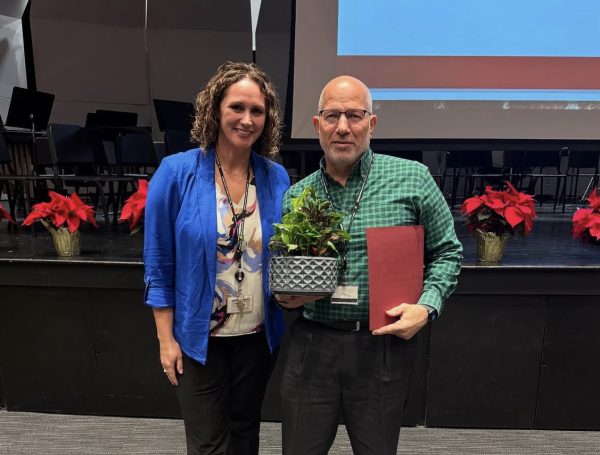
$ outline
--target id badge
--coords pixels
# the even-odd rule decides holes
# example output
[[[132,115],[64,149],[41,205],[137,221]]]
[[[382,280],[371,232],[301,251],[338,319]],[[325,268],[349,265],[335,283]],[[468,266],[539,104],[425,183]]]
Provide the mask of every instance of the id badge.
[[[350,285],[338,285],[336,288],[334,293],[331,298],[331,304],[354,305],[358,305],[358,286]]]
[[[230,314],[248,313],[252,311],[253,305],[253,296],[229,296],[227,299],[227,313]]]

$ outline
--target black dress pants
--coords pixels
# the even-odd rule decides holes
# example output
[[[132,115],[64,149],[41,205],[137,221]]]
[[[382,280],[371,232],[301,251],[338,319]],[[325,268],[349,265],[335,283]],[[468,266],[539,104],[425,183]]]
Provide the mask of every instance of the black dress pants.
[[[261,407],[266,387],[272,368],[275,356],[270,353],[264,332],[255,334],[231,337],[210,337],[208,345],[207,363],[203,365],[184,355],[183,362],[184,374],[178,376],[177,395],[184,419],[188,455],[213,455],[258,455]]]
[[[292,327],[290,342],[281,385],[283,448],[284,455],[326,455],[334,440],[342,414],[354,453],[362,455],[391,455],[397,453],[398,439],[408,391],[415,364],[417,349],[417,338],[406,341],[392,335],[374,336],[367,330],[353,332],[337,330],[299,318]]]

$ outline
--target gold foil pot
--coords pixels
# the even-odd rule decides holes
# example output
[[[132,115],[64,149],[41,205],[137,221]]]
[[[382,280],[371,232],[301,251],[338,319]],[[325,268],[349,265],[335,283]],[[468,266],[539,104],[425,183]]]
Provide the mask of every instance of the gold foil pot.
[[[494,233],[481,231],[476,228],[474,232],[477,245],[477,259],[479,262],[492,263],[497,263],[501,262],[506,242],[508,240],[509,234],[504,234],[499,236]]]
[[[80,244],[80,234],[78,230],[71,234],[67,227],[63,227],[55,228],[44,220],[40,220],[52,236],[54,245],[58,256],[67,257],[79,256],[81,251]]]

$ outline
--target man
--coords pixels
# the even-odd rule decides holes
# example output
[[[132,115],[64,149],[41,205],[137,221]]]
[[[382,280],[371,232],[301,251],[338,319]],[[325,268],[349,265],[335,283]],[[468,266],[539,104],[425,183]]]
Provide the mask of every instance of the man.
[[[396,454],[401,423],[417,350],[415,334],[441,312],[443,302],[453,291],[459,273],[462,247],[455,235],[453,219],[442,195],[425,166],[419,163],[374,153],[370,149],[370,139],[377,123],[377,116],[372,113],[372,102],[368,88],[360,80],[346,75],[331,80],[324,88],[319,99],[318,114],[312,119],[325,155],[320,169],[292,187],[284,199],[284,211],[289,210],[289,201],[310,184],[321,198],[328,198],[335,209],[346,215],[342,226],[350,231],[351,239],[346,248],[341,248],[345,294],[354,304],[334,304],[329,297],[311,302],[309,297],[277,295],[280,306],[286,309],[302,308],[302,316],[294,323],[282,382],[283,453],[289,455],[326,454],[334,440],[340,416],[343,415],[354,453],[379,455]],[[368,330],[369,299],[365,227],[392,225],[423,225],[425,232],[425,265],[423,291],[417,305],[401,302],[387,313],[397,321],[372,332]],[[397,258],[399,268],[403,266],[403,258]]]

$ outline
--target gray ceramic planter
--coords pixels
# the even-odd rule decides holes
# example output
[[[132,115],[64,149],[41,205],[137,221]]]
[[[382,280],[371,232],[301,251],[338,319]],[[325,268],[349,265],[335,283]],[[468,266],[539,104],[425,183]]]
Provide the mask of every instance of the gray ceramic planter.
[[[288,256],[290,257],[277,256],[270,259],[269,278],[269,282],[270,288],[273,293],[284,294],[315,295],[332,294],[335,290],[337,284],[338,268],[338,259],[329,257]]]

